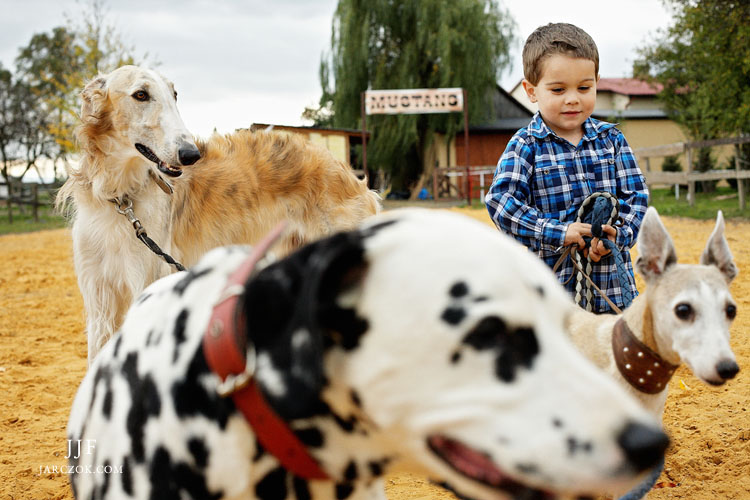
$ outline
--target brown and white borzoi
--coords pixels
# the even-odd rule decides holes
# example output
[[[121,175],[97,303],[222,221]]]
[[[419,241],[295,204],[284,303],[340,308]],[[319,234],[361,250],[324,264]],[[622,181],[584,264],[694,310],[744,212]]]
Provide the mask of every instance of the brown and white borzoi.
[[[119,327],[131,302],[147,285],[173,270],[135,237],[133,224],[116,210],[128,202],[147,235],[182,264],[189,266],[211,248],[231,244],[252,244],[282,220],[289,221],[285,236],[273,250],[283,256],[300,245],[338,230],[353,228],[358,222],[379,211],[379,196],[358,179],[347,165],[333,158],[325,148],[315,145],[300,136],[283,132],[241,131],[224,136],[215,134],[206,141],[194,140],[178,113],[174,85],[154,70],[133,66],[124,66],[89,82],[82,92],[81,124],[76,133],[82,154],[79,168],[72,172],[57,197],[58,208],[70,201],[74,210],[72,231],[75,268],[86,311],[89,362]]]

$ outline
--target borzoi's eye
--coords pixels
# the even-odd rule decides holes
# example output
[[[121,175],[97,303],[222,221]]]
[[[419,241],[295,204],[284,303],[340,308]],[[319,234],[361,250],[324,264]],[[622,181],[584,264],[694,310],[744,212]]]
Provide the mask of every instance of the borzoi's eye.
[[[174,95],[175,102],[177,100],[177,96],[178,94],[175,90]]]
[[[694,317],[694,313],[693,309],[689,304],[685,303],[679,303],[675,308],[675,315],[682,320],[690,320]]]
[[[728,304],[725,311],[726,315],[729,320],[733,320],[736,316],[737,312],[737,307],[733,304]]]
[[[146,91],[140,90],[132,94],[132,97],[138,101],[142,101],[140,102],[146,101],[149,99],[149,95]]]

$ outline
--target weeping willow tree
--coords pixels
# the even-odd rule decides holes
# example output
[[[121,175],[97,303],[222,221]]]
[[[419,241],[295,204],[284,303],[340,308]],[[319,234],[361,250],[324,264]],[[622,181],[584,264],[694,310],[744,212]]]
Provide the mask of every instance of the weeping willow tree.
[[[323,91],[319,109],[307,114],[317,119],[318,124],[347,128],[360,128],[360,94],[367,89],[462,87],[467,90],[470,121],[479,121],[489,109],[488,100],[501,72],[509,64],[509,50],[515,25],[510,15],[493,0],[340,0],[333,21],[330,53],[322,58],[320,69],[320,78]],[[370,116],[367,123],[371,137],[368,143],[368,166],[384,171],[391,180],[393,189],[408,189],[421,174],[422,152],[437,130],[452,138],[463,126],[461,114],[451,114]]]

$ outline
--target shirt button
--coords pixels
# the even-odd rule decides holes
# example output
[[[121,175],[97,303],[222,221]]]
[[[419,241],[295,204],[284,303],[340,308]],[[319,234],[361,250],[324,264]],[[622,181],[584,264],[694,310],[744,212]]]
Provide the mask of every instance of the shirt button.
[[[611,158],[608,160],[610,164],[613,164],[615,162],[614,158]]]
[[[543,171],[544,174],[547,175],[550,173],[550,169],[549,168],[545,168]]]

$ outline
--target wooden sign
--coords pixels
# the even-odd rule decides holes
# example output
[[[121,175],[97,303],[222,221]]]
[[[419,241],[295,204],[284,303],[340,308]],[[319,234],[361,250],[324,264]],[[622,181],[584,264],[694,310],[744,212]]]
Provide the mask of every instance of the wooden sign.
[[[436,89],[410,89],[388,90],[369,90],[365,92],[365,107],[367,115],[380,114],[414,114],[463,112],[463,92],[461,88],[438,88]]]

